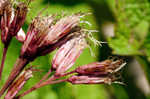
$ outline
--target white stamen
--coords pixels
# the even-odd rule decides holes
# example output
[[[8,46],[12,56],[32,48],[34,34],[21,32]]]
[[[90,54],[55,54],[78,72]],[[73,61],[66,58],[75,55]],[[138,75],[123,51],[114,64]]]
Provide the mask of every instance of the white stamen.
[[[91,30],[83,29],[83,31],[88,33],[88,37],[94,44],[94,46],[99,46],[97,45],[103,46],[101,44],[101,41],[99,41],[93,37],[92,33],[95,32],[100,32],[96,30]],[[106,43],[107,42],[102,42],[102,43]]]
[[[90,46],[88,44],[89,51],[90,49],[91,56],[95,57],[95,54]]]
[[[92,24],[90,22],[86,21],[80,21],[80,23],[84,23],[90,26],[92,26]]]
[[[122,64],[117,68],[112,72],[117,72],[121,70],[126,64],[127,63],[124,63]]]
[[[92,42],[93,40],[94,46],[98,46],[98,45],[102,46],[100,41],[96,40],[93,36],[91,32],[88,33],[88,37]]]
[[[111,82],[113,83],[123,85],[127,85],[125,83],[118,81],[113,81],[115,82]]]

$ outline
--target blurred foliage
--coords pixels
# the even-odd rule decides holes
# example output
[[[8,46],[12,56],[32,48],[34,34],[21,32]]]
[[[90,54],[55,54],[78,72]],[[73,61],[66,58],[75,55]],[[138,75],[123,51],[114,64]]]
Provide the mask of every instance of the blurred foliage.
[[[150,43],[148,39],[147,40],[149,33],[149,21],[150,11],[149,13],[150,6],[149,2],[146,0],[134,0],[122,0],[124,1],[119,1],[113,6],[116,6],[113,10],[116,15],[116,20],[117,20],[115,24],[116,24],[116,35],[114,38],[110,38],[109,41],[109,45],[114,49],[114,53],[116,54],[123,55],[145,55],[149,60],[149,54],[148,47],[149,43]],[[121,42],[122,40],[122,43],[118,43],[116,42]]]
[[[40,11],[47,6],[48,6],[47,10],[42,14],[52,14],[57,13],[59,14],[64,13],[71,14],[76,12],[93,13],[90,15],[85,17],[84,20],[89,21],[92,25],[91,27],[85,26],[90,29],[95,29],[101,32],[93,35],[97,38],[102,41],[107,41],[107,44],[102,44],[102,47],[99,48],[92,46],[93,50],[96,54],[96,57],[92,57],[88,49],[86,49],[77,61],[74,67],[92,62],[94,61],[107,59],[109,55],[110,56],[117,56],[125,58],[128,64],[132,62],[133,59],[136,59],[139,63],[144,74],[149,84],[150,80],[149,74],[150,70],[150,0],[36,0],[31,3],[29,12],[27,17],[26,22],[23,28],[26,32],[31,21],[38,13]],[[37,90],[26,96],[22,99],[150,99],[150,95],[146,94],[137,87],[132,74],[128,72],[130,65],[127,65],[123,73],[124,82],[128,85],[125,86],[116,84],[111,85],[72,85],[68,83],[63,83],[54,85],[46,86]],[[29,89],[33,85],[49,70],[52,56],[55,52],[48,55],[40,57],[30,64],[28,65],[33,65],[42,70],[42,72],[34,73],[34,77],[27,83],[22,91]],[[4,84],[10,72],[15,61],[19,55],[21,44],[14,38],[9,48],[6,60],[5,65],[2,81],[1,80],[0,85]],[[110,22],[115,24],[115,31],[113,37],[107,37],[102,31],[102,25],[106,22]],[[0,42],[0,51],[2,52],[3,44]],[[2,57],[2,53],[0,54]]]

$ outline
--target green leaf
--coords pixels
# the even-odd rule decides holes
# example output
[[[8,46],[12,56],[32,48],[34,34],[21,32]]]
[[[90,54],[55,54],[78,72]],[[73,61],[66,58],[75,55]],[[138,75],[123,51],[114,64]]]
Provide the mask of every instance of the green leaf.
[[[145,36],[146,37],[149,30],[148,31],[149,27],[149,22],[148,22],[144,20],[143,20],[138,24],[136,24],[138,25],[134,28],[135,34],[138,40],[139,38],[140,41],[143,40],[141,41],[145,40]]]
[[[115,38],[109,39],[109,46],[113,49],[113,53],[115,54],[122,55],[136,55],[140,54],[139,49],[140,46],[138,42],[134,39],[132,39],[132,41],[129,40],[124,37],[125,36],[120,35],[119,37]]]

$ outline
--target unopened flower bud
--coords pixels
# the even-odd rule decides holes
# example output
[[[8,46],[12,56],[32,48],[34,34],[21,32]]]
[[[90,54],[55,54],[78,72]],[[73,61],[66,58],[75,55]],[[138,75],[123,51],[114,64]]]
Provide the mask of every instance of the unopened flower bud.
[[[28,69],[24,71],[23,70],[22,75],[21,73],[17,80],[13,83],[11,85],[9,88],[5,97],[5,99],[13,99],[16,95],[23,87],[26,82],[32,77],[32,70],[30,69]]]
[[[73,84],[111,84],[117,82],[115,83],[119,83],[119,81],[117,81],[121,78],[118,78],[114,73],[113,75],[103,76],[105,77],[91,76],[72,76],[68,79],[68,83],[69,82]],[[122,84],[121,81],[120,84]]]
[[[87,43],[85,39],[82,35],[79,36],[74,38],[68,41],[63,45],[59,48],[54,57],[52,63],[52,68],[55,69],[56,69],[56,74],[60,74],[65,72],[66,71],[71,67],[73,66],[73,65],[80,55],[85,47],[87,46]]]
[[[68,80],[70,82],[74,84],[101,84],[101,83],[105,84],[118,83],[122,84],[124,83],[117,81],[121,79],[120,74],[120,72],[118,72],[121,68],[125,66],[125,63],[121,60],[114,60],[116,61],[110,60],[106,60],[101,62],[96,62],[92,63],[82,66],[79,67],[74,71],[79,74],[78,75],[70,77]]]
[[[71,77],[67,80],[73,84],[102,84],[107,83],[107,84],[112,82],[110,78],[104,77],[96,77],[82,76],[73,76]]]
[[[120,70],[125,64],[125,62],[124,64],[122,60],[111,61],[113,60],[107,60],[100,62],[96,62],[92,63],[82,66],[78,67],[76,70],[76,72],[80,75],[108,75],[108,74],[116,72]]]

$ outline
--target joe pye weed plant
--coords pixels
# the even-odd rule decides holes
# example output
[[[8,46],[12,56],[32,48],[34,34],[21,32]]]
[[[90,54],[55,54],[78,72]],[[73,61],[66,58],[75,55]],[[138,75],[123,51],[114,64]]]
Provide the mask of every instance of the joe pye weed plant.
[[[4,46],[3,53],[3,57],[1,63],[0,74],[0,78],[1,78],[8,47],[11,45],[10,43],[13,37],[17,37],[15,38],[22,43],[20,54],[14,65],[12,70],[8,78],[2,87],[1,85],[0,98],[3,94],[5,99],[19,99],[37,89],[47,85],[59,83],[64,82],[68,82],[74,84],[100,84],[123,83],[119,80],[121,79],[120,69],[125,66],[125,62],[121,59],[113,60],[115,59],[108,59],[101,62],[95,62],[78,67],[72,71],[68,71],[74,64],[79,57],[86,48],[91,49],[89,42],[93,40],[93,44],[98,45],[102,43],[93,38],[91,32],[96,32],[93,30],[86,30],[83,24],[87,24],[88,22],[80,20],[89,14],[81,13],[77,13],[70,15],[64,15],[60,18],[56,18],[57,14],[53,15],[49,15],[43,16],[41,11],[32,21],[29,26],[26,35],[22,29],[27,13],[29,9],[28,7],[31,1],[29,0],[25,1],[5,0],[0,0],[0,19],[1,39]],[[55,50],[57,51],[52,60],[51,65],[48,72],[43,76],[39,82],[38,82],[26,91],[20,94],[19,92],[23,87],[26,82],[30,82],[29,79],[34,79],[33,72],[40,72],[32,66],[26,68],[27,64],[35,60],[37,57],[46,55],[50,53]]]

